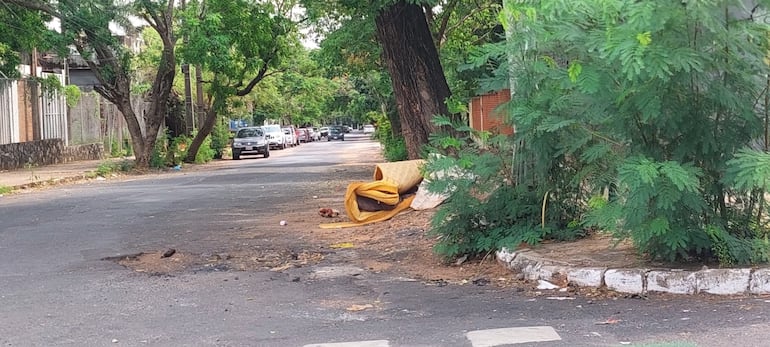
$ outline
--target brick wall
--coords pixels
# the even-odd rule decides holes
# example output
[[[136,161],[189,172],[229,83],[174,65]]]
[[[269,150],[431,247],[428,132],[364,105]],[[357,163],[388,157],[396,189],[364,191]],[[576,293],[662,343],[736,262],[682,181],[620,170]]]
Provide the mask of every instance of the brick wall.
[[[497,92],[479,96],[472,98],[469,106],[470,120],[470,127],[477,130],[489,131],[496,134],[501,134],[512,135],[515,129],[510,125],[504,123],[504,115],[498,107],[506,102],[510,101],[510,90],[506,89]]]

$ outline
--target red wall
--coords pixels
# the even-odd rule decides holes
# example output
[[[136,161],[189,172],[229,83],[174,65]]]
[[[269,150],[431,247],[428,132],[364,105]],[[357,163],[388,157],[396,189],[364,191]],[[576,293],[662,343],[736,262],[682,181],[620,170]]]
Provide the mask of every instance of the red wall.
[[[471,99],[469,110],[470,112],[470,125],[473,129],[487,131],[497,134],[502,134],[511,135],[515,132],[513,127],[504,123],[504,119],[503,110],[497,110],[498,106],[510,100],[510,90],[506,89],[500,91],[475,97]]]

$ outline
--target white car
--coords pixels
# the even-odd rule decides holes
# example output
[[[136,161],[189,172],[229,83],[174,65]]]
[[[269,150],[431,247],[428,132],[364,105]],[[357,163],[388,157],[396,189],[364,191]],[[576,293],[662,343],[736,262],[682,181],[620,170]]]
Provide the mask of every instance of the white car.
[[[373,134],[375,131],[375,127],[372,125],[371,125],[368,124],[363,126],[363,133],[366,134]]]
[[[284,149],[288,146],[284,139],[284,133],[280,125],[276,124],[271,125],[266,125],[262,127],[265,131],[269,144],[271,148]]]
[[[296,134],[293,127],[286,127],[282,128],[284,135],[284,143],[288,145],[289,146],[293,146],[297,143]]]

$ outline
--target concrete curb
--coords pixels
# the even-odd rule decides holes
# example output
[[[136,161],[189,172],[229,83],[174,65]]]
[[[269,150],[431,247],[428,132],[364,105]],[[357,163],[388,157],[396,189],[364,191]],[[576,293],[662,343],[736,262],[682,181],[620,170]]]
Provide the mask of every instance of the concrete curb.
[[[707,269],[698,271],[688,271],[677,269],[632,269],[593,267],[581,267],[545,259],[532,250],[511,251],[504,248],[496,253],[498,262],[513,272],[522,274],[527,280],[545,280],[564,286],[569,285],[598,288],[603,287],[620,293],[637,294],[652,292],[689,295],[704,293],[718,295],[758,294],[770,294],[770,268]]]

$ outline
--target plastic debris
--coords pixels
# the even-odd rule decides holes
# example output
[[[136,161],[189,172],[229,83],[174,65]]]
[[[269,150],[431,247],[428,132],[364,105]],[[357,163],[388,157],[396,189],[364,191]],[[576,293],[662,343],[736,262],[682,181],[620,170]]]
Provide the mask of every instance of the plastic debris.
[[[343,249],[353,248],[355,247],[353,243],[347,242],[341,242],[343,243],[338,243],[330,245],[330,248]]]
[[[362,305],[354,304],[347,308],[347,311],[356,312],[365,310],[369,308],[373,308],[374,307],[372,304],[368,304]]]
[[[537,289],[544,290],[550,290],[559,289],[560,287],[549,282],[544,280],[538,280],[538,284]]]
[[[279,224],[282,226],[286,226],[288,224],[287,221],[283,220],[281,220]]]
[[[167,250],[161,255],[161,258],[166,258],[170,257],[176,253],[176,250],[172,248]]]

